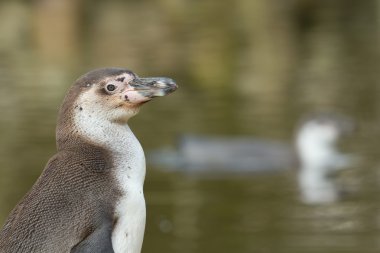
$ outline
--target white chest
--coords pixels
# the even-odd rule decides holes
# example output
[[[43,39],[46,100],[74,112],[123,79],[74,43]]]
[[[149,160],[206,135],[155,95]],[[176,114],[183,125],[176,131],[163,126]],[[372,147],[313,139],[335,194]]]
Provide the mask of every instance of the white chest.
[[[107,121],[100,117],[91,117],[91,113],[83,114],[78,113],[75,119],[75,123],[77,128],[82,135],[99,144],[106,147],[111,151],[114,166],[115,177],[119,187],[121,189],[122,195],[115,207],[115,213],[117,220],[112,233],[112,245],[115,253],[140,253],[141,251],[145,227],[146,213],[145,199],[143,193],[143,186],[146,173],[144,152],[139,142],[127,125],[122,125]]]
[[[136,139],[132,147],[123,155],[130,158],[126,159],[121,157],[115,157],[116,171],[116,177],[123,195],[117,204],[115,210],[115,214],[118,219],[112,234],[112,242],[115,253],[140,253],[142,245],[145,227],[146,215],[146,210],[145,201],[143,193],[143,186],[145,175],[145,160],[143,151],[140,145]]]

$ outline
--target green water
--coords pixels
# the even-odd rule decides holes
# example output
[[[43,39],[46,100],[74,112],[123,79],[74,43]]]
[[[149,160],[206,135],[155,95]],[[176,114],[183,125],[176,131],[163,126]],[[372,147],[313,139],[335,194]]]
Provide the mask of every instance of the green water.
[[[256,174],[239,177],[206,178],[189,176],[180,172],[165,172],[153,167],[147,169],[145,192],[148,213],[143,252],[192,252],[333,253],[338,252],[367,253],[380,251],[380,162],[379,158],[380,120],[380,92],[379,88],[380,36],[379,1],[319,1],[318,4],[311,1],[161,1],[53,1],[40,1],[33,3],[0,1],[0,223],[36,180],[48,159],[55,151],[54,127],[58,108],[67,89],[78,76],[90,69],[103,66],[120,66],[129,68],[142,76],[167,76],[176,80],[180,88],[170,96],[157,99],[145,105],[137,116],[131,120],[130,125],[146,151],[165,146],[174,147],[178,136],[186,133],[238,136],[252,136],[291,141],[295,126],[302,115],[318,110],[338,110],[358,120],[359,130],[353,137],[344,141],[342,149],[360,156],[361,161],[350,170],[344,172],[339,180],[351,189],[349,197],[344,201],[329,205],[311,206],[301,204],[296,183],[296,169],[274,174]]]

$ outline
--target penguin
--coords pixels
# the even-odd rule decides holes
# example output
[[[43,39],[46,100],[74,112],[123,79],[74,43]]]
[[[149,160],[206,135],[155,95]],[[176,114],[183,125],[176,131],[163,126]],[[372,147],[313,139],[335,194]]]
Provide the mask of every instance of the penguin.
[[[306,170],[306,176],[327,178],[338,170],[349,166],[354,160],[351,154],[342,154],[339,150],[337,145],[340,140],[352,134],[355,129],[355,124],[354,120],[344,115],[329,111],[331,112],[316,112],[303,117],[296,128],[294,140],[290,142],[277,139],[263,138],[255,136],[228,136],[189,134],[185,133],[180,136],[175,149],[165,147],[148,152],[147,159],[149,165],[168,171],[178,171],[194,176],[207,177],[230,177],[234,175],[241,175],[245,176],[249,173],[271,173],[284,171],[299,167],[302,175]]]
[[[143,149],[128,125],[128,120],[139,112],[141,105],[158,96],[164,96],[176,90],[178,85],[171,79],[163,77],[151,78],[141,78],[131,71],[123,68],[104,68],[91,71],[77,79],[67,93],[59,112],[56,130],[56,138],[57,152],[48,162],[42,173],[30,190],[11,212],[0,231],[0,253],[34,252],[49,253],[98,253],[136,253],[141,252],[146,218],[146,208],[143,190],[146,169]]]

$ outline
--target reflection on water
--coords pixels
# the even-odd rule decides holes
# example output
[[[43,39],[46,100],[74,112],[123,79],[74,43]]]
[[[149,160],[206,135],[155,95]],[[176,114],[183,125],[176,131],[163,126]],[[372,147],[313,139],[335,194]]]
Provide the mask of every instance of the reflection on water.
[[[343,148],[363,156],[362,163],[355,168],[344,173],[341,179],[356,189],[348,200],[324,206],[307,206],[299,202],[295,177],[296,171],[215,180],[192,177],[176,172],[164,172],[148,167],[145,189],[148,211],[146,234],[143,248],[144,252],[373,252],[380,250],[378,241],[380,225],[379,206],[379,155],[378,140],[380,133],[378,75],[379,57],[379,1],[288,1],[161,1],[150,3],[146,1],[52,1],[42,0],[31,3],[18,1],[0,3],[0,222],[4,220],[10,210],[36,179],[47,160],[54,152],[54,132],[56,113],[66,90],[76,77],[90,68],[105,66],[125,66],[142,75],[161,75],[173,77],[181,87],[175,94],[165,99],[149,102],[129,124],[147,151],[162,146],[174,146],[176,137],[183,133],[223,135],[249,135],[257,137],[291,140],[294,126],[301,115],[314,110],[330,108],[341,111],[358,119],[361,128],[356,136],[343,144]]]

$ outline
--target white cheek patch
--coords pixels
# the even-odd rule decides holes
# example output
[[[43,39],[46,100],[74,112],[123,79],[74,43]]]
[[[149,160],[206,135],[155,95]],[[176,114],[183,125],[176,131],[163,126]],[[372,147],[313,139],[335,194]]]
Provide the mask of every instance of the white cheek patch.
[[[143,95],[138,91],[134,90],[127,90],[123,92],[123,96],[125,100],[130,102],[131,103],[137,104],[143,102],[145,102],[151,100],[151,98]]]

